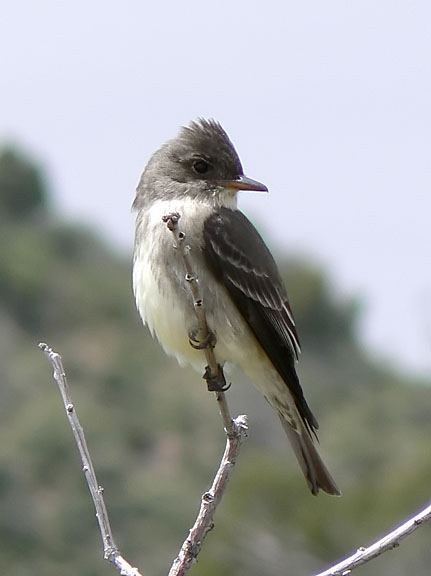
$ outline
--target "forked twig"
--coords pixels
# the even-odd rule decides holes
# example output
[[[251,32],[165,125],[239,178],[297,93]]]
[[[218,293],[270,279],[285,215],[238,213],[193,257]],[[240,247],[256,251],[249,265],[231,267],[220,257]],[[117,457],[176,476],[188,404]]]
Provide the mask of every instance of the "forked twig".
[[[225,395],[222,390],[216,390],[216,395],[222,415],[227,437],[226,448],[219,468],[209,491],[202,496],[199,514],[169,572],[169,576],[185,576],[200,552],[205,536],[213,527],[213,519],[216,508],[224,493],[238,455],[241,444],[247,433],[247,416],[240,416],[234,420],[231,418]],[[59,388],[65,408],[80,454],[86,479],[94,504],[102,538],[105,558],[116,566],[122,576],[142,576],[138,569],[131,566],[121,555],[114,541],[103,496],[103,489],[98,483],[85,438],[72,401],[61,357],[46,344],[42,343],[38,345],[50,361],[54,372],[53,376]],[[316,576],[346,576],[354,568],[399,545],[400,540],[408,535],[431,518],[431,506],[429,506],[389,534],[367,548],[361,548],[353,555]],[[190,247],[184,243],[186,237],[178,228],[179,213],[165,216],[164,221],[175,237],[175,246],[181,254],[186,272],[185,278],[190,288],[196,313],[200,335],[205,339],[210,333],[200,292],[198,280],[194,275],[190,255]],[[211,377],[224,383],[224,378],[215,356],[213,346],[203,348]]]

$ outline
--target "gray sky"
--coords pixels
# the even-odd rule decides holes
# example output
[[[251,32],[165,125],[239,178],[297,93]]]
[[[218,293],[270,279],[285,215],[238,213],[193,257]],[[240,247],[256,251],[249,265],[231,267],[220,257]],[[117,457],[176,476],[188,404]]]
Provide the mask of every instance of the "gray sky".
[[[201,115],[220,120],[239,150],[246,174],[268,184],[271,195],[243,195],[241,204],[279,254],[301,251],[331,270],[337,293],[359,295],[366,304],[362,328],[365,341],[380,355],[415,370],[431,373],[431,32],[431,4],[428,0],[252,1],[117,1],[3,0],[0,27],[0,139],[19,143],[48,167],[56,203],[66,215],[93,223],[130,251],[134,229],[130,208],[137,180],[150,154],[181,125]]]

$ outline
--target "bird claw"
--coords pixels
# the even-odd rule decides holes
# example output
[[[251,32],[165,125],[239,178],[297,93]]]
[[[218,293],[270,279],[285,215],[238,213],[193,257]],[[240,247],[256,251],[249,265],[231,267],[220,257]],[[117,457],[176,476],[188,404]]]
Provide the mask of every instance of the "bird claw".
[[[208,391],[213,392],[226,392],[231,387],[231,383],[227,384],[225,378],[223,371],[220,365],[218,365],[218,374],[214,376],[209,366],[206,366],[204,375],[203,376],[207,383]]]
[[[193,349],[200,350],[210,348],[214,348],[216,343],[216,338],[213,332],[209,331],[206,337],[201,341],[197,340],[194,334],[192,333],[189,334],[189,342]]]

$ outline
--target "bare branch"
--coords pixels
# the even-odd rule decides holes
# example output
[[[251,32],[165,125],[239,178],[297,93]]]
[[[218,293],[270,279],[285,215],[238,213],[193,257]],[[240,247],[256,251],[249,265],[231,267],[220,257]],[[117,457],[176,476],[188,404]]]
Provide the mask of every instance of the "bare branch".
[[[213,521],[214,514],[227,486],[229,480],[242,442],[247,433],[247,420],[246,416],[239,416],[234,422],[239,433],[232,436],[227,434],[227,441],[225,451],[219,468],[213,482],[211,489],[202,496],[200,511],[194,525],[191,529],[188,537],[184,542],[177,558],[175,559],[168,576],[184,576],[188,572],[200,551],[205,537],[214,526]]]
[[[413,532],[420,526],[431,518],[431,505],[430,505],[402,525],[367,548],[359,548],[356,553],[334,566],[315,576],[344,576],[350,573],[352,569],[373,559],[385,552],[399,546],[400,540]]]
[[[184,264],[186,273],[185,279],[189,286],[192,296],[200,334],[202,341],[211,341],[212,332],[208,326],[204,307],[204,303],[199,288],[199,282],[194,273],[190,255],[190,246],[185,244],[186,234],[178,229],[178,222],[181,217],[180,213],[171,213],[164,216],[162,220],[166,223],[168,228],[173,234],[176,242],[174,247],[180,251]],[[220,410],[224,423],[225,430],[229,434],[235,434],[235,427],[234,422],[231,417],[229,409],[223,389],[225,381],[221,366],[217,362],[214,351],[215,341],[211,344],[202,348],[206,358],[210,379],[219,382],[219,389],[215,391]]]
[[[103,496],[103,489],[98,483],[82,427],[80,424],[74,405],[71,398],[66,376],[63,366],[61,356],[50,348],[47,344],[40,343],[39,347],[45,354],[50,361],[54,370],[53,376],[59,388],[72,431],[80,454],[84,472],[92,499],[96,510],[96,516],[98,521],[103,543],[104,554],[104,558],[115,565],[122,576],[142,576],[137,568],[132,567],[121,555],[115,543],[110,525],[106,507]]]
[[[174,248],[178,249],[183,260],[186,272],[185,279],[190,288],[199,329],[200,339],[208,344],[201,348],[205,354],[207,365],[207,371],[205,377],[208,382],[216,382],[215,394],[223,420],[227,438],[226,446],[224,454],[210,490],[202,496],[201,507],[196,521],[182,547],[169,572],[169,576],[184,576],[189,570],[200,551],[205,537],[213,527],[213,518],[217,507],[225,491],[238,455],[241,444],[247,433],[247,417],[243,415],[234,420],[231,417],[225,394],[224,393],[225,381],[222,369],[218,363],[214,352],[215,338],[208,325],[203,301],[199,288],[199,282],[194,273],[190,253],[191,249],[189,245],[185,244],[185,233],[178,230],[178,222],[181,216],[177,213],[172,213],[163,217],[163,221],[167,224],[168,229],[173,233],[175,240]]]

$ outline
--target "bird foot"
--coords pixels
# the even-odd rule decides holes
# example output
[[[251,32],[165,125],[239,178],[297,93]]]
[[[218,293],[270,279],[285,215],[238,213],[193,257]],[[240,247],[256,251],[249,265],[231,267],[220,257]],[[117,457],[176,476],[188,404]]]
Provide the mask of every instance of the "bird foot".
[[[213,392],[226,392],[231,387],[231,383],[227,384],[225,378],[222,367],[218,364],[218,373],[214,376],[209,366],[206,366],[204,375],[203,376],[207,383],[208,391]]]
[[[196,332],[189,332],[189,342],[192,347],[197,350],[201,350],[209,348],[214,348],[216,344],[216,337],[213,332],[209,331],[206,337],[201,341],[196,338]]]

